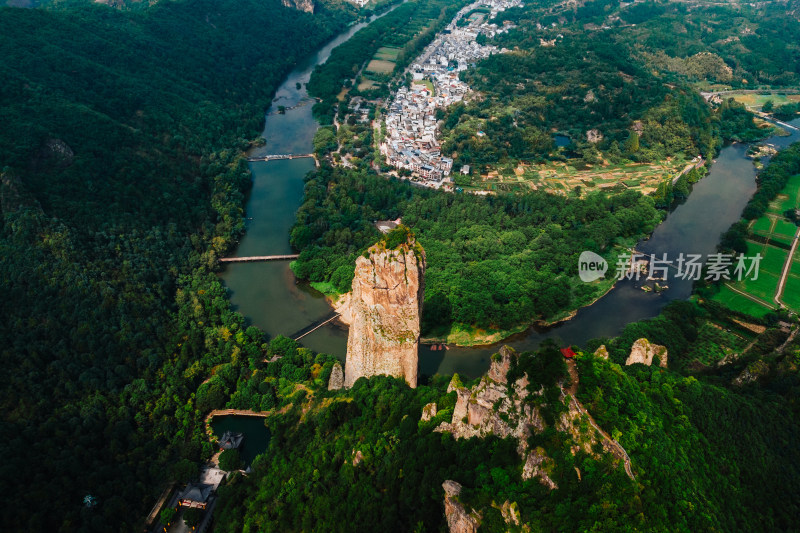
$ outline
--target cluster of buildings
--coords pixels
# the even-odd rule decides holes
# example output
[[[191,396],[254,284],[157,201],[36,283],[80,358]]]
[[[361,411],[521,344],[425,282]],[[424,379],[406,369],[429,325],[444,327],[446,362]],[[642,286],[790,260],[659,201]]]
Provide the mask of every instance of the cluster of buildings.
[[[450,182],[453,160],[442,155],[437,134],[436,110],[461,101],[470,89],[459,77],[459,73],[473,65],[479,60],[496,53],[505,51],[493,45],[482,45],[477,42],[478,35],[483,34],[490,38],[508,30],[511,25],[507,23],[500,27],[496,24],[486,22],[505,9],[522,5],[521,0],[479,0],[459,11],[451,23],[426,48],[409,69],[414,80],[410,87],[403,87],[398,90],[388,108],[385,120],[387,133],[379,148],[390,166],[411,171],[413,180],[423,185],[438,188]],[[466,24],[462,19],[469,14]]]

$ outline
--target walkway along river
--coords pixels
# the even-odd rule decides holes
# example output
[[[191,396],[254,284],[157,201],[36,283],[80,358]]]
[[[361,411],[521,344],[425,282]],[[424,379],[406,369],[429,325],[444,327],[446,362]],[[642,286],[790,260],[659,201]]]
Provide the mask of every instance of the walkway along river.
[[[688,200],[674,210],[649,239],[639,244],[636,250],[675,258],[680,252],[706,254],[714,251],[720,236],[739,216],[755,189],[755,168],[746,155],[747,145],[735,144],[724,148],[705,179],[696,184]],[[295,280],[287,261],[228,263],[222,277],[231,292],[232,305],[253,323],[271,335],[290,335],[326,318],[332,312],[322,294]],[[288,236],[303,195],[304,176],[315,168],[313,159],[283,159],[265,162],[250,162],[255,183],[247,206],[248,229],[234,256],[261,256],[267,254],[292,254]],[[691,292],[691,282],[669,279],[670,289],[661,294],[645,293],[632,281],[621,282],[610,292],[591,306],[579,310],[573,319],[546,330],[530,329],[503,342],[521,350],[534,349],[543,339],[553,338],[563,343],[582,345],[592,338],[617,335],[628,323],[656,316],[670,300],[687,298]],[[281,105],[288,109],[284,115],[267,111],[264,134],[266,145],[253,150],[248,156],[255,159],[270,154],[305,154],[311,150],[313,136],[318,126],[311,113],[311,105],[297,105],[309,99],[304,86],[314,67],[327,59],[331,50],[349,38],[365,24],[357,24],[297,65],[277,91],[273,107]],[[499,347],[495,345],[473,348],[453,347],[449,350],[432,351],[426,346],[420,347],[420,371],[425,374],[458,372],[474,378],[489,368],[489,358]],[[334,320],[303,337],[302,344],[312,350],[330,353],[345,358],[347,330]],[[780,148],[800,139],[798,130],[789,130],[792,136],[771,138],[765,141]]]

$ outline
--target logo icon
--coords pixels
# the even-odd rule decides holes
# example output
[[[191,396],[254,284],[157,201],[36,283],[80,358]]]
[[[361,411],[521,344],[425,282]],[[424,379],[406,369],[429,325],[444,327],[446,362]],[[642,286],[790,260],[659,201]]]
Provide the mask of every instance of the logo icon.
[[[604,277],[605,274],[608,269],[608,263],[602,256],[590,251],[585,251],[580,254],[579,259],[578,271],[580,279],[584,282],[591,282]]]

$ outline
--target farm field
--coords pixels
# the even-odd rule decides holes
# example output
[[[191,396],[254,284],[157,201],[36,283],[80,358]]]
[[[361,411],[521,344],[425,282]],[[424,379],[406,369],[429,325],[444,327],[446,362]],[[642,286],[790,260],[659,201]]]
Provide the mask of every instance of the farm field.
[[[749,107],[761,108],[767,100],[771,100],[775,106],[783,105],[788,103],[800,101],[800,95],[788,95],[776,93],[766,94],[755,94],[749,93],[747,94],[738,94],[732,95],[735,100]]]
[[[718,293],[713,297],[713,300],[724,305],[732,310],[748,314],[748,315],[760,318],[772,311],[772,308],[760,304],[736,292],[724,284]]]
[[[748,251],[747,255],[751,257],[758,253],[762,255],[758,279],[731,283],[731,287],[725,286],[713,299],[733,309],[758,316],[758,306],[763,308],[762,314],[769,312],[766,308],[736,292],[736,290],[746,293],[770,306],[775,306],[774,299],[786,260],[798,226],[784,216],[786,210],[800,208],[800,176],[793,176],[775,200],[771,202],[766,213],[749,226],[751,235],[767,239],[769,244],[760,242],[748,241]],[[797,251],[792,259],[792,265],[781,298],[786,306],[796,311],[800,311],[800,258]]]
[[[664,180],[670,180],[686,166],[687,162],[681,159],[674,159],[651,164],[631,163],[624,165],[596,165],[585,168],[577,168],[566,163],[554,162],[542,165],[521,164],[515,167],[510,165],[500,166],[478,180],[473,180],[473,186],[479,189],[502,191],[546,190],[555,193],[569,193],[579,186],[584,193],[600,189],[633,189],[645,194],[653,193]]]
[[[378,59],[372,59],[367,66],[365,70],[369,73],[389,74],[394,71],[395,64],[393,61]]]
[[[391,61],[395,61],[401,52],[401,48],[387,47],[380,47],[374,55],[374,59],[381,60]]]

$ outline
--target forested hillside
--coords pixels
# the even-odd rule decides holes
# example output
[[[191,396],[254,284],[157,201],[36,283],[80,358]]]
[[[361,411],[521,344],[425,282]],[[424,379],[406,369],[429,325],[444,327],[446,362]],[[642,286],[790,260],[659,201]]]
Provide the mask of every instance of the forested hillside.
[[[414,230],[426,251],[428,263],[423,314],[423,336],[449,330],[453,323],[491,329],[507,329],[538,319],[550,319],[564,311],[586,303],[597,296],[602,287],[577,282],[577,255],[586,248],[609,254],[616,243],[650,233],[660,219],[652,200],[632,191],[612,197],[598,191],[584,199],[557,197],[541,192],[485,198],[413,187],[407,183],[353,170],[324,166],[308,179],[304,203],[298,213],[298,221],[292,232],[292,245],[303,252],[293,267],[299,278],[330,282],[338,292],[348,292],[353,275],[353,264],[358,254],[377,239],[378,233],[371,221],[402,216],[404,223]]]
[[[726,116],[711,113],[696,89],[719,84],[718,88],[797,85],[800,68],[800,51],[793,36],[800,33],[800,22],[765,9],[690,6],[680,3],[643,2],[622,8],[620,2],[597,0],[572,9],[567,6],[549,7],[536,2],[501,13],[495,21],[513,23],[515,28],[488,41],[512,51],[487,58],[461,75],[481,96],[465,106],[456,106],[444,114],[443,150],[455,157],[456,169],[459,164],[478,165],[484,170],[499,162],[559,160],[564,154],[579,164],[650,162],[676,157],[713,156],[722,139],[753,140],[764,136],[764,130],[755,127],[743,107],[727,103]],[[555,151],[550,135],[555,132],[568,136],[571,142],[565,154]]]
[[[674,304],[656,321],[632,324],[623,336],[609,343],[611,361],[584,353],[578,355],[580,382],[578,397],[602,427],[624,446],[632,460],[635,482],[606,454],[581,450],[572,435],[551,425],[553,415],[565,407],[559,402],[537,403],[550,427],[528,438],[528,445],[543,450],[554,461],[547,473],[559,487],[551,491],[536,479],[523,480],[516,439],[494,436],[460,440],[432,430],[452,416],[457,392],[447,392],[448,378],[437,376],[410,390],[402,380],[382,376],[358,380],[351,390],[326,391],[319,361],[285,343],[287,372],[275,362],[257,370],[251,382],[280,383],[288,389],[290,379],[277,376],[305,376],[301,393],[294,396],[293,407],[266,419],[273,435],[267,452],[254,463],[250,476],[237,476],[222,489],[216,531],[343,531],[383,529],[389,531],[445,531],[442,482],[452,478],[465,486],[461,501],[480,512],[481,531],[542,531],[702,531],[791,531],[798,511],[798,434],[796,394],[798,387],[796,369],[763,386],[733,389],[725,378],[730,370],[712,371],[701,379],[654,366],[621,366],[617,355],[630,348],[632,335],[646,333],[673,346],[684,358],[702,347],[697,332],[706,312],[689,302]],[[563,359],[553,343],[546,342],[538,351],[521,356],[516,372],[526,371],[538,386],[550,389],[563,378]],[[514,503],[520,518],[518,527],[500,513],[504,502]],[[436,403],[438,414],[429,421],[422,419],[423,405]],[[786,358],[797,360],[797,342],[788,349]]]
[[[243,229],[242,208],[251,181],[239,151],[257,136],[274,88],[292,65],[343,26],[346,18],[331,11],[313,16],[281,7],[277,0],[196,0],[161,3],[144,11],[122,12],[101,5],[48,10],[0,8],[0,167],[2,171],[0,245],[0,359],[7,375],[0,386],[2,479],[11,490],[3,524],[8,530],[57,531],[119,531],[137,528],[165,481],[190,477],[201,454],[199,416],[193,409],[193,393],[212,365],[229,359],[236,345],[251,344],[259,352],[262,334],[252,330],[245,337],[241,318],[231,315],[221,287],[209,269]],[[83,499],[88,493],[97,500],[94,509],[84,508]]]

